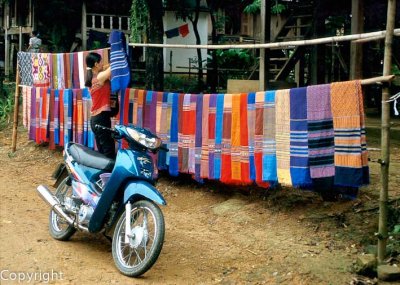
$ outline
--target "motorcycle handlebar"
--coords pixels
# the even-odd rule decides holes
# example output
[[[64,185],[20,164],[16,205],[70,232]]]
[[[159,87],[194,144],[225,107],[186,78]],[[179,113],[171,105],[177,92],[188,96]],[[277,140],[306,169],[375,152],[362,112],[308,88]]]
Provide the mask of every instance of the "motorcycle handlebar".
[[[108,131],[114,134],[119,134],[119,132],[114,129],[110,128],[97,124],[95,126],[96,131],[97,130],[103,130]]]

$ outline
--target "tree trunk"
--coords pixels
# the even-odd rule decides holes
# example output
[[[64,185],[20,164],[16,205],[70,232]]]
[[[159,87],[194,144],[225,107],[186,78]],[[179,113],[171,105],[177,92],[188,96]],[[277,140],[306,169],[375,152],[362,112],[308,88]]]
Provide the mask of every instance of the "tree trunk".
[[[155,90],[162,91],[164,86],[163,87],[164,75],[164,71],[163,48],[148,48],[146,55],[146,88],[149,90]],[[149,21],[147,34],[148,42],[162,44],[163,42],[163,36],[164,32],[162,15],[163,17],[163,7],[162,0],[147,0],[148,5],[149,9]]]
[[[215,93],[217,88],[218,82],[218,69],[217,54],[217,50],[212,50],[211,53],[211,68],[213,69],[208,69],[207,72],[207,83],[210,88],[210,93]],[[210,10],[210,16],[212,27],[212,44],[218,44],[218,40],[216,30],[216,21],[214,13],[215,11],[213,6],[212,5],[213,1],[207,0],[207,4]]]
[[[197,26],[200,12],[200,0],[196,0],[195,17],[191,20],[196,39],[196,43],[197,45],[201,45],[201,41]],[[199,48],[197,49],[198,63],[198,88],[199,92],[203,92],[204,87],[203,76],[202,57],[201,49]]]

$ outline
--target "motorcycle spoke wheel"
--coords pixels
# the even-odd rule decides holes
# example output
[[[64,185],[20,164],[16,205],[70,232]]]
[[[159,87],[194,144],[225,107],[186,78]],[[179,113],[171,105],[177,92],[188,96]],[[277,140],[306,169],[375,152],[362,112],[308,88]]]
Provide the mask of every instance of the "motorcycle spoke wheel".
[[[49,230],[50,234],[53,238],[58,240],[65,241],[69,239],[76,231],[76,230],[73,226],[68,224],[66,220],[61,217],[52,209],[49,216]],[[72,196],[72,188],[69,182],[70,178],[68,177],[61,182],[56,191],[55,195],[61,204],[63,204],[65,197],[69,197]]]
[[[158,206],[151,202],[147,201],[139,201],[132,204],[131,219],[131,231],[129,234],[129,242],[125,243],[125,211],[121,216],[118,222],[114,233],[112,249],[115,263],[118,269],[125,275],[133,277],[140,276],[152,267],[159,255],[161,251],[163,243],[165,230],[164,220],[161,211]]]

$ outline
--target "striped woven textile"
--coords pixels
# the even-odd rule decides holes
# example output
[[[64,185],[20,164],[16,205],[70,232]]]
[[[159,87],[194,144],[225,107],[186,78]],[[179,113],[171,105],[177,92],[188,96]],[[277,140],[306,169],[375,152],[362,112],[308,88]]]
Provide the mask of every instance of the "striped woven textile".
[[[253,92],[248,94],[247,111],[247,121],[248,133],[249,155],[250,180],[255,181],[256,179],[255,163],[254,156],[254,148],[255,126],[255,92],[254,94]]]
[[[239,182],[241,184],[250,184],[252,181],[250,177],[250,163],[249,150],[248,127],[247,122],[248,116],[247,112],[248,106],[247,107],[248,101],[248,93],[241,93],[240,96],[240,158],[241,178]]]
[[[55,145],[59,145],[60,139],[60,132],[59,113],[59,106],[60,108],[59,99],[59,90],[54,90],[54,122],[53,120],[54,128],[54,143]]]
[[[49,116],[48,114],[49,119],[48,126],[47,124],[49,135],[49,149],[55,150],[55,139],[54,134],[55,126],[54,122],[55,114],[55,90],[53,89],[48,89],[49,111]]]
[[[255,179],[256,183],[259,185],[263,183],[262,177],[263,169],[262,161],[263,143],[263,132],[264,110],[265,92],[256,92],[255,97],[255,118],[254,141],[254,154],[255,174],[256,178]]]
[[[179,151],[178,155],[180,164],[179,172],[189,173],[189,156],[190,136],[192,132],[193,127],[193,123],[192,119],[190,106],[191,102],[191,94],[181,94],[180,99],[182,108],[181,110],[182,117],[180,120],[180,129],[178,137],[178,147]]]
[[[232,181],[231,168],[232,170],[231,163],[231,133],[232,127],[231,129],[232,121],[232,94],[225,94],[224,98],[223,121],[224,129],[223,127],[222,143],[221,166],[221,176],[220,180],[225,183],[229,183]]]
[[[42,88],[42,106],[41,115],[42,113],[41,122],[41,142],[48,142],[49,140],[49,128],[50,124],[49,119],[50,99],[50,89],[48,88]]]
[[[267,182],[272,184],[276,184],[278,180],[277,173],[276,143],[275,139],[276,135],[275,129],[276,127],[275,103],[275,99],[276,91],[266,91],[265,94],[263,119],[263,149],[262,162],[263,166],[262,179],[263,182]]]
[[[58,63],[58,59],[57,54],[50,54],[51,60],[51,82],[50,87],[53,89],[58,89],[59,80],[58,79],[59,74]]]
[[[194,179],[200,182],[202,181],[200,172],[201,168],[202,138],[202,127],[203,105],[203,95],[199,93],[196,97],[196,119],[195,140],[195,160]]]
[[[209,173],[208,175],[210,179],[215,179],[215,171],[214,173],[215,167],[215,139],[217,130],[216,129],[216,110],[217,94],[210,94],[209,106],[208,131],[208,152],[209,160],[208,165],[209,169]]]
[[[35,95],[36,95],[35,102],[35,108],[36,112],[35,113],[35,141],[38,145],[40,143],[40,139],[41,115],[42,102],[41,95],[41,90],[38,86],[34,89],[36,90]]]
[[[189,142],[188,163],[188,172],[192,174],[195,174],[195,170],[196,160],[195,156],[196,152],[196,130],[197,120],[196,122],[197,114],[196,112],[197,108],[197,97],[202,95],[195,94],[191,94],[190,97],[189,121],[189,129],[188,136],[189,134],[189,139],[188,144]]]
[[[112,92],[116,92],[123,89],[127,88],[130,82],[130,72],[127,59],[126,46],[126,42],[125,37],[123,33],[119,31],[113,30],[110,34],[109,41],[111,48],[110,54],[111,74],[111,88]]]
[[[36,139],[36,114],[37,110],[36,99],[36,88],[31,88],[31,99],[30,118],[30,124],[29,135],[29,139],[35,141]]]
[[[84,119],[88,120],[84,123],[87,125],[87,146],[93,149],[95,146],[95,136],[93,131],[91,128],[90,120],[91,116],[91,112],[92,102],[89,90],[88,88],[84,88],[82,91],[82,95],[84,102],[84,113],[85,111]]]
[[[224,94],[218,94],[217,97],[216,107],[215,124],[215,130],[216,128],[215,136],[214,167],[214,178],[218,180],[221,178],[222,153],[222,141],[224,125],[223,124],[224,101]]]
[[[73,104],[73,100],[72,89],[67,89],[65,90],[64,91],[63,97],[64,105],[64,147],[68,142],[72,141],[72,124]]]
[[[161,139],[164,146],[168,145],[169,144],[168,119],[167,120],[168,110],[168,97],[169,93],[167,92],[160,92],[159,96],[161,93],[161,110],[157,112],[157,121],[159,117],[159,122],[157,122],[157,125],[159,125],[159,129],[157,134],[160,138]],[[161,170],[165,170],[168,168],[167,161],[167,154],[164,150],[159,150],[158,155],[158,168]],[[159,104],[159,101],[157,101],[157,104]]]
[[[200,177],[203,178],[209,178],[209,151],[208,138],[209,130],[208,132],[209,126],[209,108],[210,94],[205,94],[203,95],[202,126],[202,143],[201,154],[200,173]]]
[[[77,64],[76,68],[78,69],[78,73],[79,87],[77,88],[85,88],[85,78],[86,74],[85,63],[85,59],[84,52],[78,52],[77,55]],[[75,65],[75,62],[74,63]]]
[[[178,151],[178,140],[179,122],[181,119],[179,116],[179,94],[177,93],[173,93],[172,96],[172,101],[171,124],[170,131],[169,162],[169,174],[173,176],[178,176],[179,172]]]
[[[166,130],[167,138],[166,140],[167,148],[170,149],[171,141],[171,129],[172,111],[173,93],[168,93],[167,96],[167,104],[166,123]],[[166,153],[166,165],[169,166],[170,162],[170,151]]]
[[[20,77],[20,84],[23,85],[29,86],[33,86],[33,82],[32,63],[32,57],[30,53],[24,52],[18,52],[17,55],[18,69]]]
[[[335,174],[334,181],[335,185],[342,186],[357,187],[369,183],[368,155],[366,148],[365,128],[363,102],[361,86],[360,81],[355,81],[331,83],[331,106],[332,110],[334,131],[335,153],[334,157],[335,165]]]
[[[28,116],[28,106],[27,108],[28,102],[28,98],[30,91],[30,87],[26,86],[22,86],[21,94],[22,96],[22,108],[23,122],[23,126],[27,129],[29,125],[28,122],[30,114]]]
[[[278,182],[283,185],[291,186],[292,184],[290,173],[290,89],[280,90],[276,91],[275,99],[276,117],[276,144],[277,166],[277,170]]]
[[[240,182],[242,180],[241,173],[241,136],[240,105],[240,94],[232,94],[232,112],[231,135],[231,148],[230,152],[231,156],[231,182],[236,183]]]
[[[335,176],[334,157],[334,139],[333,122],[330,98],[330,84],[325,84],[307,87],[307,108],[308,130],[309,164],[310,162],[310,175],[312,179],[330,177]]]
[[[308,155],[308,137],[307,114],[307,87],[303,87],[299,88],[294,88],[290,90],[290,174],[293,187],[310,187],[312,183],[310,173]]]
[[[59,137],[59,144],[60,146],[64,146],[64,90],[59,90],[59,126],[60,130]]]

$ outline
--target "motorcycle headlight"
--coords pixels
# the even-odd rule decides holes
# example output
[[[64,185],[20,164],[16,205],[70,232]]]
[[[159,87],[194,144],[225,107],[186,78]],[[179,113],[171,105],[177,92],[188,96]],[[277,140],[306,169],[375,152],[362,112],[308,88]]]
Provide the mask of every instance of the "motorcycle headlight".
[[[159,148],[161,144],[161,139],[160,139],[157,137],[150,137],[143,133],[135,129],[127,127],[127,132],[131,138],[135,140],[138,143],[149,149],[153,150]]]

